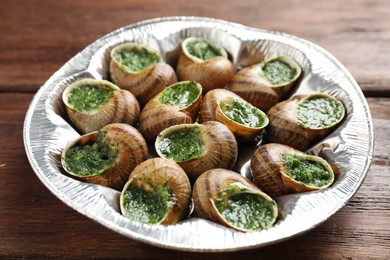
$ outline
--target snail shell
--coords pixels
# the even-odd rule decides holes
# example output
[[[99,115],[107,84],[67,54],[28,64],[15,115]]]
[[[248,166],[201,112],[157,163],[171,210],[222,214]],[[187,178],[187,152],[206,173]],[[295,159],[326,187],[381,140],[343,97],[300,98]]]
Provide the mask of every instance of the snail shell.
[[[97,130],[108,124],[115,123],[126,123],[134,126],[138,121],[140,113],[140,108],[138,102],[134,96],[126,90],[122,90],[115,85],[105,80],[83,79],[75,82],[68,86],[64,91],[62,95],[63,102],[64,102],[67,114],[73,126],[74,126],[82,133],[89,133]],[[102,105],[91,110],[85,111],[76,108],[69,102],[70,96],[75,89],[79,89],[83,86],[91,86],[96,88],[100,88],[108,90],[112,90],[112,96]]]
[[[279,56],[248,67],[243,69],[236,73],[227,89],[237,94],[255,106],[264,111],[267,111],[288,93],[301,74],[301,68],[294,60],[286,56]],[[262,69],[266,64],[275,60],[280,61],[286,64],[295,71],[295,75],[289,81],[277,84],[273,84],[263,76],[261,74]]]
[[[198,178],[194,185],[193,190],[194,211],[196,216],[214,221],[226,226],[242,231],[254,231],[268,228],[273,225],[276,220],[278,213],[277,204],[268,195],[263,192],[247,179],[233,171],[222,169],[213,169],[205,172]],[[254,194],[262,198],[262,200],[269,202],[268,205],[271,218],[268,222],[255,230],[250,229],[244,225],[238,225],[230,221],[220,213],[217,206],[218,200],[226,203],[231,195],[243,194],[242,193]],[[258,211],[251,213],[249,217],[255,217],[260,215]],[[235,214],[240,215],[238,212],[233,211],[232,213]],[[241,210],[241,217],[243,212]],[[229,189],[231,190],[229,195]]]
[[[212,89],[225,87],[231,80],[234,74],[234,66],[228,58],[226,50],[207,41],[207,40],[191,37],[184,40],[181,45],[182,51],[179,57],[176,71],[178,76],[179,80],[193,80],[201,84],[205,93]],[[191,42],[199,40],[207,42],[211,48],[218,50],[221,55],[207,60],[204,60],[190,54],[186,46]]]
[[[160,55],[157,51],[153,50],[146,46],[138,43],[125,43],[115,47],[111,50],[110,75],[111,80],[122,89],[126,89],[132,93],[137,99],[141,106],[143,106],[152,98],[167,86],[172,84],[177,81],[177,77],[173,68],[167,64],[161,61],[140,71],[132,71],[115,59],[115,54],[123,50],[133,50],[131,49],[145,50],[153,54],[160,56]]]
[[[284,144],[303,151],[315,142],[331,133],[344,117],[345,113],[345,109],[342,103],[331,96],[326,94],[319,94],[315,93],[307,96],[297,96],[279,103],[271,108],[268,112],[269,124],[266,130],[267,137],[271,142]],[[298,114],[298,107],[304,102],[314,98],[323,98],[332,100],[339,110],[336,121],[323,127],[311,127],[301,123]],[[321,113],[321,106],[316,106]],[[320,118],[317,114],[313,119]]]
[[[201,84],[190,81],[181,81],[173,84],[169,86],[149,101],[144,107],[140,116],[140,131],[147,140],[154,141],[160,132],[170,126],[180,124],[190,124],[194,122],[198,116],[201,100],[202,102],[202,89]],[[168,88],[180,87],[184,84],[194,86],[199,92],[195,100],[185,107],[179,107],[172,105],[163,103],[160,98]]]
[[[186,160],[175,160],[185,171],[189,177],[190,181],[193,183],[196,179],[200,175],[207,170],[215,168],[221,168],[232,169],[236,162],[238,154],[238,148],[237,143],[233,134],[225,125],[215,121],[210,121],[203,124],[184,124],[172,126],[162,131],[156,139],[155,146],[158,155],[163,158],[168,158],[162,151],[160,146],[164,139],[175,133],[182,132],[199,130],[199,137],[203,147],[203,152]]]
[[[190,210],[191,196],[191,186],[187,176],[183,169],[176,163],[171,160],[160,158],[153,158],[145,161],[140,164],[134,169],[129,177],[129,179],[122,191],[120,203],[122,214],[127,215],[127,210],[125,204],[125,194],[130,185],[135,185],[146,191],[151,192],[157,188],[155,187],[166,185],[170,191],[170,195],[166,205],[167,210],[163,217],[155,224],[174,224],[188,216]]]
[[[141,134],[132,126],[122,123],[113,123],[115,124],[110,124],[97,131],[83,135],[67,144],[62,153],[61,158],[61,162],[62,166],[66,172],[80,180],[85,182],[97,184],[120,190],[128,179],[131,172],[136,166],[147,158],[148,154],[147,144]],[[103,146],[108,145],[109,149],[116,152],[114,159],[110,162],[100,169],[85,176],[83,176],[74,171],[71,163],[66,160],[67,153],[72,147],[90,145],[92,142],[96,149]],[[101,136],[99,140],[99,132]]]
[[[268,118],[265,113],[258,109],[254,107],[246,101],[236,94],[228,90],[222,89],[213,89],[206,94],[203,99],[201,105],[199,121],[201,122],[214,121],[218,121],[222,123],[228,127],[233,133],[236,137],[238,141],[248,141],[252,140],[262,132],[264,127],[268,124]],[[226,115],[225,108],[226,107],[237,101],[242,103],[251,108],[256,112],[257,116],[256,118],[261,118],[261,125],[246,125],[233,120]]]
[[[275,197],[290,193],[296,193],[316,190],[323,189],[330,186],[334,180],[334,173],[330,165],[323,159],[319,157],[307,154],[288,146],[274,143],[270,143],[262,146],[257,149],[254,154],[251,161],[251,172],[254,184],[272,197]],[[287,174],[288,171],[285,165],[283,156],[290,155],[297,156],[302,160],[306,160],[319,163],[329,174],[330,178],[326,184],[320,187],[305,184],[294,179]]]

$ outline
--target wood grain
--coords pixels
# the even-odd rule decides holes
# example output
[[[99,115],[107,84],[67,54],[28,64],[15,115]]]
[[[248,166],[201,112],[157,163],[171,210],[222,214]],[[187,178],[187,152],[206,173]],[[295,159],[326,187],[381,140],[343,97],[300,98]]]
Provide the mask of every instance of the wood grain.
[[[190,16],[203,16],[230,21],[257,28],[279,31],[294,35],[313,42],[326,49],[342,62],[356,79],[366,94],[370,96],[381,96],[388,95],[390,88],[390,53],[386,50],[390,41],[390,2],[385,0],[348,0],[331,3],[325,0],[311,1],[296,0],[292,1],[260,1],[256,0],[236,1],[231,0],[197,1],[178,0],[173,4],[166,4],[166,0],[148,0],[82,1],[32,0],[28,1],[14,0],[1,0],[0,5],[0,33],[1,37],[0,46],[0,91],[21,92],[34,92],[57,70],[73,56],[97,39],[117,28],[143,20],[160,17],[181,15]]]

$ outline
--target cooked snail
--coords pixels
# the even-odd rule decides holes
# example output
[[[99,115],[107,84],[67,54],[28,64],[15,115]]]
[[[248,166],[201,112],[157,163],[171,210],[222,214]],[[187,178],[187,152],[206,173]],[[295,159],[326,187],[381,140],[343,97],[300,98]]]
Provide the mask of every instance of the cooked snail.
[[[146,46],[138,43],[125,43],[117,46],[111,50],[110,73],[110,77],[113,82],[120,87],[128,90],[133,94],[134,94],[141,106],[145,105],[148,101],[161,91],[167,86],[172,84],[177,81],[176,74],[172,67],[165,63],[163,61],[160,55],[157,51],[153,50]]]
[[[76,81],[67,87],[62,94],[62,98],[65,105],[67,114],[72,124],[83,134],[92,132],[97,130],[108,124],[115,123],[126,123],[134,126],[138,121],[140,112],[140,108],[137,100],[131,93],[126,90],[122,90],[115,85],[105,80],[82,79],[77,81]]]
[[[172,126],[162,131],[157,138],[155,144],[156,151],[160,157],[174,160],[183,168],[189,177],[190,181],[194,182],[198,176],[207,170],[215,168],[222,168],[231,169],[235,164],[237,159],[238,151],[237,143],[231,131],[224,125],[215,121],[210,121],[203,124],[184,124]]]
[[[254,154],[251,161],[251,172],[254,184],[271,196],[275,197],[290,193],[296,193],[323,189],[330,186],[334,180],[334,173],[330,165],[323,159],[319,157],[307,154],[288,146],[280,144],[271,143],[259,147]]]
[[[234,74],[234,66],[228,58],[226,50],[202,38],[197,38],[191,37],[184,40],[181,45],[182,51],[179,57],[176,71],[178,76],[179,80],[193,80],[201,84],[205,93],[212,89],[225,87],[231,80]]]
[[[194,213],[199,217],[209,219],[234,229],[246,232],[249,231],[258,231],[266,229],[272,226],[275,222],[278,215],[278,209],[275,201],[244,177],[232,171],[224,169],[213,169],[207,171],[200,176],[195,183],[193,189]]]
[[[226,125],[236,136],[238,141],[248,141],[253,139],[261,133],[263,129],[269,123],[266,114],[243,99],[239,96],[232,92],[224,89],[215,89],[208,92],[205,96],[202,102],[201,107],[199,120],[200,122],[213,121],[218,121]]]
[[[61,162],[62,166],[67,173],[82,181],[92,183],[98,184],[116,189],[121,189],[128,179],[131,172],[136,166],[147,158],[148,154],[147,144],[142,136],[136,129],[129,125],[122,123],[116,123],[108,125],[97,131],[83,135],[69,143],[64,149],[61,156]]]
[[[267,137],[271,142],[285,144],[302,151],[320,139],[328,135],[342,120],[345,114],[345,109],[342,103],[330,95],[317,93],[305,96],[297,96],[288,100],[279,103],[270,109],[267,114],[269,119],[269,124],[267,128]]]
[[[140,116],[140,131],[149,141],[154,141],[159,133],[170,126],[180,124],[189,124],[194,122],[197,118],[202,97],[202,88],[200,84],[192,81],[182,81],[170,85],[148,102],[145,106]]]
[[[191,198],[191,186],[187,176],[183,169],[176,163],[171,160],[159,158],[153,158],[145,161],[140,164],[132,171],[128,181],[122,191],[120,199],[120,205],[122,214],[132,220],[147,224],[173,224],[185,218],[189,214]]]
[[[274,105],[282,98],[286,95],[299,77],[301,73],[301,67],[293,60],[286,56],[279,56],[248,67],[243,69],[236,73],[228,87],[228,89],[237,94],[255,106],[264,111],[268,111],[268,109]]]

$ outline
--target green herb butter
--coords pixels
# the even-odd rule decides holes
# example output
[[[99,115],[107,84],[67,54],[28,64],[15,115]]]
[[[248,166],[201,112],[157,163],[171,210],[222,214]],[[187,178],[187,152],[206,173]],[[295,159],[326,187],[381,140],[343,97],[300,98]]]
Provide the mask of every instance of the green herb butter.
[[[236,122],[245,126],[250,127],[260,127],[264,125],[265,120],[265,116],[260,110],[249,103],[245,101],[237,100],[239,99],[229,99],[224,101],[220,102],[220,106],[223,112],[227,117]]]
[[[344,110],[341,103],[336,100],[323,95],[313,95],[308,98],[304,99],[303,101],[298,103],[297,108],[297,112],[298,122],[303,126],[311,128],[323,128],[331,126],[339,122],[343,118],[344,114]]]
[[[135,47],[131,48],[124,48],[119,50],[113,54],[113,58],[118,62],[125,66],[129,70],[134,72],[138,72],[143,70],[157,63],[161,62],[161,57],[157,53],[151,52],[145,48],[140,48]]]
[[[202,60],[207,60],[220,56],[222,56],[221,52],[215,47],[205,40],[201,39],[196,39],[188,42],[185,46],[189,54],[198,58]]]
[[[272,225],[276,218],[275,208],[277,204],[272,200],[268,200],[258,194],[256,194],[245,192],[245,189],[232,187],[227,188],[229,189],[223,191],[220,198],[215,201],[216,208],[226,221],[235,226],[242,229],[255,231],[262,230]]]
[[[99,131],[96,143],[91,142],[84,145],[75,145],[69,148],[66,152],[64,158],[65,162],[65,166],[68,171],[82,177],[90,176],[102,173],[106,169],[114,162],[117,156],[117,151],[111,148],[108,142],[104,141],[103,138],[104,134]]]
[[[186,128],[179,131],[174,132],[162,138],[158,144],[158,148],[161,153],[167,158],[179,162],[186,161],[195,158],[197,158],[203,154],[205,148],[200,136],[200,127],[195,127],[193,128]]]
[[[169,201],[172,196],[172,192],[170,187],[167,184],[163,185],[157,185],[152,187],[152,190],[148,191],[137,185],[130,184],[124,192],[123,195],[123,203],[122,207],[124,211],[123,214],[128,218],[135,221],[148,224],[157,224],[161,222],[164,218],[168,212],[169,208]]]
[[[274,59],[267,62],[262,66],[259,74],[263,77],[273,85],[280,85],[288,83],[292,80],[293,80],[297,73],[296,69],[292,68],[290,65],[283,61],[278,59]]]
[[[200,91],[195,82],[186,82],[182,83],[177,83],[163,90],[159,97],[159,102],[176,107],[180,109],[188,106],[194,102],[199,95]]]
[[[296,154],[285,154],[282,158],[283,163],[287,170],[287,175],[288,175],[295,180],[307,186],[320,187],[330,184],[333,180],[333,173],[326,169],[320,162],[307,158],[301,156]]]
[[[84,84],[78,86],[74,88],[67,94],[68,102],[74,109],[80,112],[85,112],[94,111],[108,102],[108,101],[113,95],[113,90],[107,87],[92,85]]]

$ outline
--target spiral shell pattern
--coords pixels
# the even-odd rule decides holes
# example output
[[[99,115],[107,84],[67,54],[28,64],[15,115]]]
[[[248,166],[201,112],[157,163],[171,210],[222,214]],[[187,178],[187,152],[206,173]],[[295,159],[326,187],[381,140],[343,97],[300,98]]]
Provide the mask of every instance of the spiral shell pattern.
[[[215,121],[210,121],[203,124],[183,124],[170,127],[161,132],[156,141],[156,149],[161,158],[165,156],[159,152],[158,144],[163,137],[173,132],[179,131],[184,128],[200,127],[200,137],[204,145],[205,151],[200,157],[177,163],[184,169],[192,183],[204,172],[209,169],[218,168],[232,169],[236,162],[238,154],[238,148],[237,143],[233,134],[225,125]]]
[[[77,130],[84,134],[96,131],[108,124],[115,123],[126,123],[130,125],[135,125],[138,121],[140,113],[140,109],[139,104],[135,97],[131,93],[126,90],[119,89],[116,85],[104,80],[84,79],[77,81],[67,87],[64,91],[62,97],[68,117],[73,126],[75,126]],[[94,111],[82,112],[75,109],[68,103],[68,93],[73,89],[83,85],[90,85],[98,87],[105,87],[113,90],[113,96],[103,105]]]
[[[65,154],[68,149],[74,145],[83,145],[90,141],[95,142],[98,134],[98,132],[94,132],[81,136],[67,145],[63,151],[61,161],[64,169],[70,174],[82,181],[109,187],[120,190],[126,182],[131,172],[137,165],[145,160],[148,156],[148,150],[146,142],[140,133],[133,127],[127,124],[121,123],[115,123],[104,126],[100,131],[104,133],[103,140],[109,143],[110,147],[118,151],[117,156],[113,165],[105,171],[97,175],[82,177],[68,171],[64,161]]]
[[[246,192],[257,194],[263,197],[267,200],[273,200],[265,194],[249,180],[237,173],[226,169],[213,169],[205,172],[199,177],[194,185],[193,190],[194,212],[197,217],[204,218],[241,231],[250,231],[238,228],[230,223],[219,213],[214,204],[213,201],[220,199],[221,192],[232,184],[238,184],[246,189]],[[277,214],[277,207],[275,202],[273,210],[274,212],[274,219],[272,223],[276,220]]]
[[[114,53],[119,49],[124,48],[128,46],[139,45],[143,48],[148,48],[140,44],[132,43],[124,44],[115,47],[111,52],[111,58],[109,71],[112,82],[119,86],[121,88],[130,91],[137,99],[141,107],[145,105],[148,101],[160,92],[167,86],[172,84],[177,81],[176,73],[170,65],[162,62],[158,63],[138,72],[133,72],[127,69],[113,58]],[[157,52],[153,50],[149,50],[152,52]]]
[[[190,210],[191,196],[191,186],[187,176],[183,169],[176,163],[171,160],[160,158],[153,158],[145,161],[138,165],[132,172],[129,177],[129,182],[138,186],[142,187],[147,190],[153,189],[153,186],[166,184],[171,188],[172,195],[168,203],[169,205],[168,213],[160,223],[166,225],[176,223],[188,216]]]
[[[231,80],[235,72],[234,67],[231,61],[227,58],[227,54],[225,50],[219,47],[220,51],[225,55],[212,58],[211,59],[202,61],[203,60],[196,59],[192,56],[186,51],[186,43],[192,39],[188,38],[181,44],[182,51],[179,57],[177,67],[176,69],[179,80],[192,80],[198,82],[202,85],[204,93],[205,93],[212,89],[221,88],[225,87]]]
[[[159,100],[161,92],[148,102],[143,109],[140,118],[140,131],[148,141],[154,141],[160,132],[165,129],[171,126],[181,124],[189,124],[193,123],[196,119],[198,115],[201,101],[202,101],[202,88],[199,83],[197,85],[199,92],[198,97],[191,104],[186,107],[180,108],[170,105],[161,103]],[[179,82],[172,85],[180,84],[182,82]]]
[[[317,190],[328,187],[329,185],[322,187],[315,187],[303,184],[296,181],[289,176],[283,162],[282,156],[286,154],[293,154],[305,157],[309,157],[316,161],[320,162],[324,168],[331,172],[333,175],[333,171],[331,167],[326,161],[319,157],[314,156],[310,156],[300,151],[285,145],[273,143],[269,143],[258,148],[254,154],[251,161],[251,172],[254,184],[272,197],[277,197],[286,194]]]

